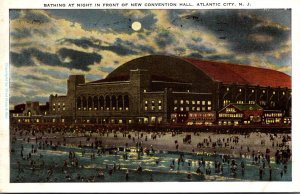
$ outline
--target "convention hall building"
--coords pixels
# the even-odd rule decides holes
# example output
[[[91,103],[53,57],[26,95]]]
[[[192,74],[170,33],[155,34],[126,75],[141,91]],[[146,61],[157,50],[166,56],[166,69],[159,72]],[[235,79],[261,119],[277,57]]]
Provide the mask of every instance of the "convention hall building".
[[[148,125],[173,124],[210,125],[214,124],[225,125],[232,125],[274,122],[282,123],[284,120],[290,122],[291,112],[291,77],[281,72],[269,69],[227,63],[161,55],[149,55],[132,60],[120,66],[113,71],[104,79],[86,82],[84,75],[70,75],[67,81],[67,93],[63,97],[52,93],[49,98],[49,110],[47,114],[48,118],[47,122],[105,124],[141,124]],[[281,116],[278,121],[276,116]]]

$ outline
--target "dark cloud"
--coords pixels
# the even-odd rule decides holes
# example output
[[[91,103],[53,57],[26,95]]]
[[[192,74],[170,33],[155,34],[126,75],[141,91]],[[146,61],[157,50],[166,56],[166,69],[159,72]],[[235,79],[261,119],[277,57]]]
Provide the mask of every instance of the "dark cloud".
[[[49,34],[54,33],[57,31],[56,29],[52,27],[53,28],[48,29],[44,29],[30,28],[23,28],[15,29],[11,30],[10,34],[12,39],[20,39],[30,37],[35,37],[39,36],[43,37],[43,38],[48,36]]]
[[[96,61],[97,63],[101,62],[102,56],[96,53],[88,53],[71,49],[65,48],[61,48],[58,52],[58,53],[62,58],[63,60],[67,59],[71,59],[71,62],[69,62],[63,63],[64,66],[70,69],[80,69],[86,71],[88,71],[90,68],[87,66],[94,64]]]
[[[155,38],[155,41],[157,45],[161,48],[164,48],[169,45],[174,43],[176,40],[174,35],[168,31],[164,31],[159,33],[158,34]]]
[[[246,10],[248,11],[240,10],[205,10],[207,11],[194,12],[192,15],[188,12],[180,17],[175,15],[176,11],[171,11],[170,17],[174,25],[181,26],[188,28],[193,28],[196,30],[206,29],[213,34],[220,38],[220,41],[226,41],[230,43],[230,47],[233,51],[241,53],[251,53],[268,51],[276,49],[290,38],[291,31],[281,25],[275,25],[271,22],[266,22],[265,18],[258,17],[257,15],[263,11],[257,10]],[[284,14],[284,16],[290,18],[290,11],[288,10],[279,13]],[[269,13],[276,14],[278,10],[269,10]],[[270,40],[263,39],[262,37],[268,37]]]
[[[17,67],[26,66],[30,66],[34,65],[34,63],[31,58],[31,55],[29,55],[24,52],[18,53],[14,52],[10,52],[10,60],[11,64],[12,64]]]
[[[197,53],[192,53],[190,54],[186,57],[191,58],[202,59],[203,57],[201,54]]]
[[[25,10],[24,18],[27,22],[32,23],[42,24],[47,23],[51,21],[49,17],[45,14],[44,13],[30,10]]]
[[[46,65],[53,66],[58,66],[65,67],[71,69],[79,69],[84,71],[88,71],[90,68],[88,67],[96,62],[98,63],[101,62],[102,56],[96,53],[88,53],[71,49],[65,48],[61,48],[56,55],[56,53],[51,53],[42,51],[35,48],[27,48],[29,49],[24,49],[19,53],[14,52],[10,52],[10,59],[12,64],[17,67],[26,66],[34,66],[36,65],[32,59],[33,58],[37,59],[37,60]],[[64,61],[68,61],[69,62],[64,62]]]
[[[10,9],[9,12],[9,19],[12,20],[19,18],[21,14],[20,15],[21,10],[15,9]]]
[[[130,33],[135,33],[131,27],[132,22],[137,21],[141,22],[143,29],[149,30],[154,28],[156,21],[155,15],[148,10],[141,10],[145,13],[141,18],[133,14],[127,13],[131,10],[86,10],[82,9],[80,10],[63,10],[65,11],[57,10],[47,10],[47,12],[55,17],[66,19],[71,21],[80,23],[84,29],[89,30],[96,30],[113,32],[117,33],[121,32]]]
[[[32,35],[32,31],[29,29],[25,28],[21,28],[19,29],[15,29],[10,32],[11,37],[14,38],[18,39],[23,38],[30,37]]]
[[[25,79],[29,79],[39,81],[45,81],[45,78],[41,78],[34,75],[27,75],[22,77]]]
[[[79,39],[75,39],[67,38],[58,40],[59,43],[63,44],[68,43],[73,44],[79,47],[81,47],[85,49],[89,48],[93,48],[100,49],[101,47],[101,43],[102,41],[90,38],[86,38],[84,37]]]

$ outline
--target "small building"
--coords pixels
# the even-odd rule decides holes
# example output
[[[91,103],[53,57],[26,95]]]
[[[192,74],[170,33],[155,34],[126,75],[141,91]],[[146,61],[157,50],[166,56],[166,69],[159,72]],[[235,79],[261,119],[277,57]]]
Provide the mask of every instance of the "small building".
[[[187,125],[212,125],[216,120],[216,115],[215,111],[210,111],[212,112],[189,112],[188,115]]]
[[[263,108],[256,104],[229,104],[224,108],[219,111],[218,116],[218,124],[221,125],[231,125],[250,124],[257,124],[261,123],[262,119],[263,112]]]

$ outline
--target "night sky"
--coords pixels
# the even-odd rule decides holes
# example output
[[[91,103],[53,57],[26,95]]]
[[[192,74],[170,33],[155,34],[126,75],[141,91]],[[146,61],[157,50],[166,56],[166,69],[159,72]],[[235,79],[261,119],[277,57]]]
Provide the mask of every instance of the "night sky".
[[[110,72],[122,64],[135,58],[151,54],[163,54],[211,60],[223,61],[274,69],[291,75],[291,10],[279,9],[275,10],[10,10],[10,106],[30,100],[38,101],[45,103],[48,99],[50,94],[62,95],[66,93],[67,79],[70,74],[85,74],[87,82],[103,78]],[[132,28],[132,22],[138,22],[142,25],[140,29]]]

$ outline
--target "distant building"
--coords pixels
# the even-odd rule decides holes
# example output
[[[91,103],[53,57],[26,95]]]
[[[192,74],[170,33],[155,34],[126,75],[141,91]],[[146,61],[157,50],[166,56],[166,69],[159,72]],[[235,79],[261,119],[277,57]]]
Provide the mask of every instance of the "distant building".
[[[14,123],[43,123],[48,122],[46,119],[48,115],[49,111],[49,105],[48,101],[45,105],[40,105],[39,102],[35,101],[34,102],[30,101],[28,101],[24,104],[20,104],[15,106],[13,111],[12,109],[10,112],[13,124]]]
[[[279,71],[243,65],[238,65],[220,62],[207,61],[170,56],[150,55],[132,60],[120,66],[103,79],[86,83],[84,75],[71,75],[67,81],[67,94],[63,96],[50,95],[49,102],[49,116],[58,117],[51,122],[105,124],[137,124],[152,125],[171,124],[175,122],[180,122],[188,124],[219,124],[218,119],[228,124],[228,118],[231,124],[248,124],[252,122],[262,122],[258,115],[264,110],[276,110],[282,113],[283,117],[291,117],[291,77]],[[234,108],[241,117],[233,118],[220,117],[220,114],[231,114],[226,112],[226,108]]]

